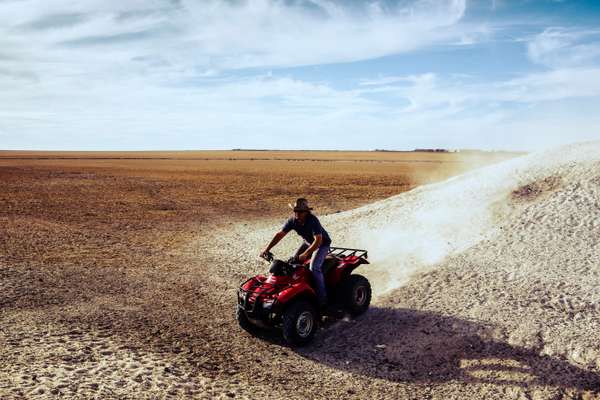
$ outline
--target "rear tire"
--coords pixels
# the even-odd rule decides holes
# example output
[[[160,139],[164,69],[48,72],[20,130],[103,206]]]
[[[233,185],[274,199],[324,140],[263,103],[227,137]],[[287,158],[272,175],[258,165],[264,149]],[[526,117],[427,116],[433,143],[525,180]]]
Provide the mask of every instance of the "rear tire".
[[[301,346],[310,342],[313,338],[317,328],[317,313],[315,307],[309,302],[305,300],[299,300],[291,304],[284,312],[282,317],[283,323],[282,331],[285,341],[291,345],[296,346]]]
[[[357,316],[366,312],[370,304],[371,298],[371,287],[369,281],[364,276],[356,274],[351,274],[345,280],[342,289],[343,306],[354,316]]]
[[[253,335],[257,332],[259,328],[250,322],[242,308],[241,309],[238,305],[236,308],[236,318],[240,327],[244,330]]]

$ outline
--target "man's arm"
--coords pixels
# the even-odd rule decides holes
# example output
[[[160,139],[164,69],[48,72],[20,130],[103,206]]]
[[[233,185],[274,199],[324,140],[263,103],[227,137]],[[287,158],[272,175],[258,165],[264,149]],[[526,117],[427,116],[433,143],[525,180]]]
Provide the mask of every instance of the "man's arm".
[[[286,231],[280,230],[282,231],[277,232],[272,239],[265,249],[260,253],[261,256],[268,252],[281,240],[287,235]]]
[[[303,261],[310,257],[315,250],[318,249],[322,242],[322,234],[317,234],[315,235],[314,236],[314,240],[305,252],[302,253],[299,257],[300,261]]]

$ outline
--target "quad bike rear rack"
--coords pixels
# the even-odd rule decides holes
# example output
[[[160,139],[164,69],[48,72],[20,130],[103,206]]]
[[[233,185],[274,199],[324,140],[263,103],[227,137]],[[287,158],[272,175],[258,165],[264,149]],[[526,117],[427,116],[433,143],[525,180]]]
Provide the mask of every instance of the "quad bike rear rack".
[[[368,256],[368,252],[367,250],[347,248],[337,247],[330,247],[330,250],[328,254],[339,258],[354,256],[367,260]]]

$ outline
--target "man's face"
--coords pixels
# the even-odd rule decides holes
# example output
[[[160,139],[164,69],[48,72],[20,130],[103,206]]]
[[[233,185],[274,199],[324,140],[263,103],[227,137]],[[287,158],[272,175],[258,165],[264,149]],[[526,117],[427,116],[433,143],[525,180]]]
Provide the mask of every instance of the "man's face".
[[[305,211],[294,211],[294,215],[295,219],[299,220],[300,222],[304,222],[304,221],[306,217],[307,212]]]

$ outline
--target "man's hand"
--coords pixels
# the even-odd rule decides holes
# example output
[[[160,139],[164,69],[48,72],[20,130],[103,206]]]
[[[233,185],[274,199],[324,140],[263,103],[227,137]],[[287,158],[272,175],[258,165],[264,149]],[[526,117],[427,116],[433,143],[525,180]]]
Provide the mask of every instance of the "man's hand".
[[[268,254],[270,249],[266,248],[265,248],[260,252],[259,257],[264,258],[266,258],[267,254]]]
[[[298,256],[298,258],[300,262],[303,262],[310,257],[309,256],[306,252],[303,253]]]

